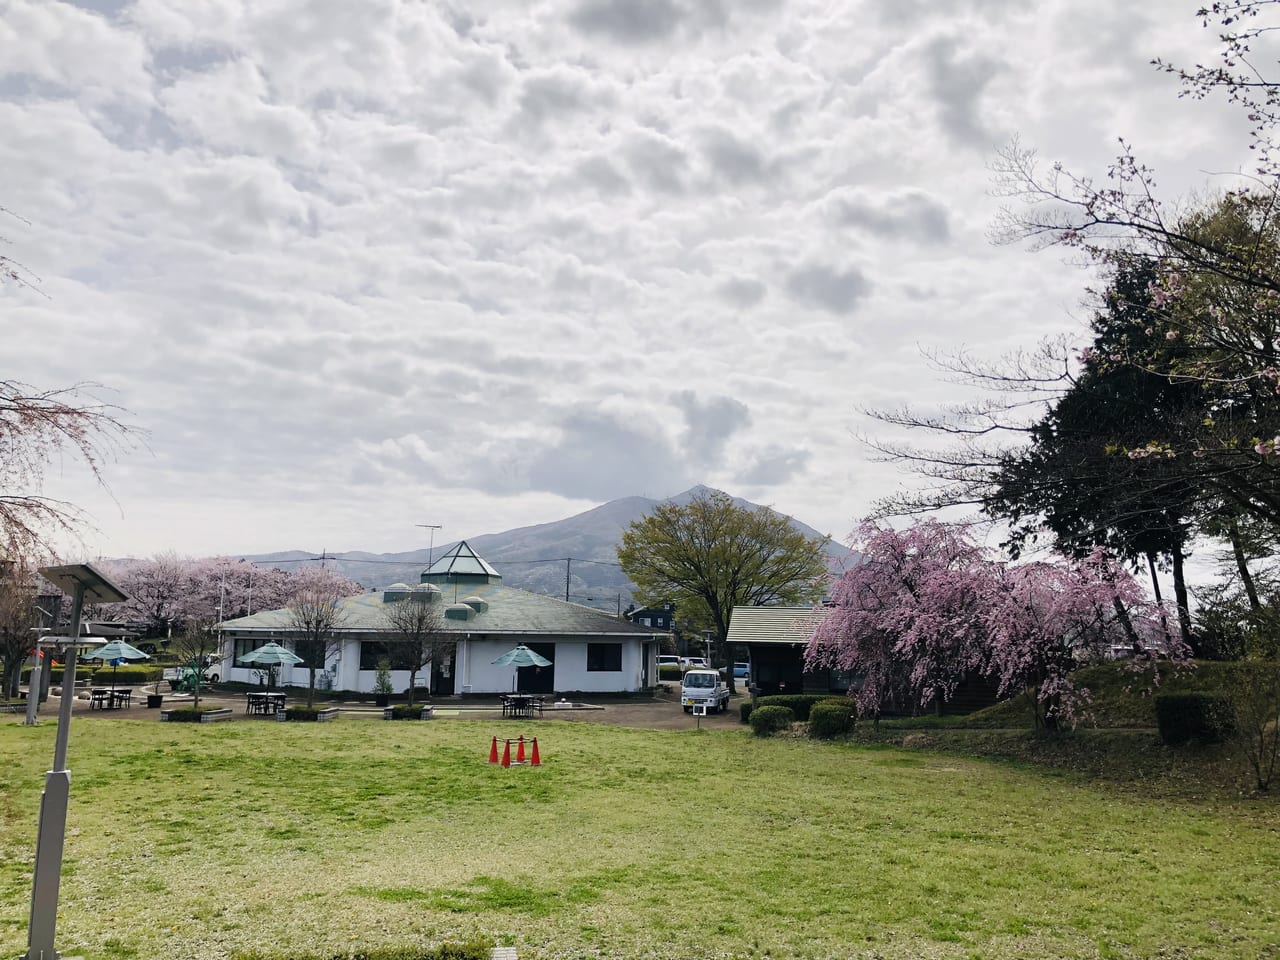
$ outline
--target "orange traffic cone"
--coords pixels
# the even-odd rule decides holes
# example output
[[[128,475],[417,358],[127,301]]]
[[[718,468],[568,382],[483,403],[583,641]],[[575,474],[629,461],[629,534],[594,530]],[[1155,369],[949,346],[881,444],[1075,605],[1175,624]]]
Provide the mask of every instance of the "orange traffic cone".
[[[518,748],[515,762],[522,765],[525,761],[525,744],[523,736],[521,735],[518,741]]]
[[[538,744],[536,737],[532,741],[532,750],[530,762],[530,766],[540,766],[540,760]]]
[[[497,749],[497,741],[495,736],[492,741],[488,762],[492,764],[497,764],[499,760]]]
[[[500,766],[507,767],[511,766],[510,747],[511,742],[508,738],[505,742],[504,750]]]

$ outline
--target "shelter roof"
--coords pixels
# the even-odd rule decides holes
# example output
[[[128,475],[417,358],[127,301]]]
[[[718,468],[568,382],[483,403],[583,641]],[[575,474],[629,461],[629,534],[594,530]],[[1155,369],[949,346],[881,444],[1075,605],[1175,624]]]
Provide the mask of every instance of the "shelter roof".
[[[736,606],[732,610],[727,638],[727,643],[784,644],[807,643],[817,626],[829,614],[829,608],[821,606]]]

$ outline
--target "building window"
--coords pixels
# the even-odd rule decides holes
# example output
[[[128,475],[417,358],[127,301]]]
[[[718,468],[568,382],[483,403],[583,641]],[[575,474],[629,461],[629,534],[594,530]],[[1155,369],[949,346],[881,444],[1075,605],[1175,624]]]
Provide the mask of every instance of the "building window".
[[[413,659],[417,649],[414,645],[393,641],[364,640],[360,642],[360,658],[359,669],[373,671],[377,669],[379,660],[387,659],[391,670],[408,670],[414,667]]]
[[[616,643],[587,643],[587,672],[620,672],[622,668],[622,652],[621,645]]]
[[[234,667],[248,669],[259,669],[256,665],[242,662],[242,657],[253,650],[268,642],[259,638],[236,638],[234,648]]]

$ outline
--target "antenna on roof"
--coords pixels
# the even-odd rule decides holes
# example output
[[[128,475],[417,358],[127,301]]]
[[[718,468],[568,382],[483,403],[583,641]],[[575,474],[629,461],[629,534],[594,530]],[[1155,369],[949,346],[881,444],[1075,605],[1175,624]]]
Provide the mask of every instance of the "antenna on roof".
[[[433,542],[435,530],[443,528],[441,524],[416,524],[417,527],[429,529],[430,533],[429,542],[429,554],[428,571],[431,567],[433,562]]]

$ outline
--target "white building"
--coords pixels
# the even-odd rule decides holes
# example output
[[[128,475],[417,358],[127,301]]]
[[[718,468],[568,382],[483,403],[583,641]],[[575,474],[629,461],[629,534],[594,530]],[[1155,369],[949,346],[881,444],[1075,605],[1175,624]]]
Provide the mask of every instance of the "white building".
[[[417,585],[396,584],[383,591],[352,596],[341,601],[337,650],[330,652],[316,681],[319,687],[362,692],[373,691],[378,660],[394,657],[384,606],[405,600],[441,604],[444,628],[454,641],[453,650],[419,672],[416,684],[437,695],[494,694],[518,689],[532,693],[632,693],[657,684],[656,657],[664,632],[630,623],[598,610],[503,585],[501,576],[464,542],[434,562]],[[289,611],[283,608],[223,622],[225,643],[220,674],[224,680],[259,683],[261,668],[238,661],[245,654],[271,640],[294,650],[297,632],[291,628]],[[551,667],[519,669],[494,665],[493,660],[522,643],[551,662]],[[280,684],[307,686],[307,666],[280,667]],[[408,670],[392,670],[392,687],[399,694],[409,686]]]

